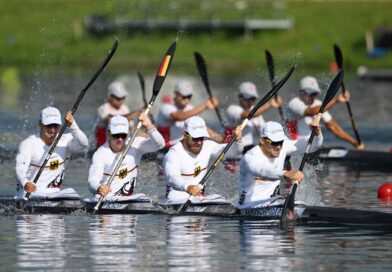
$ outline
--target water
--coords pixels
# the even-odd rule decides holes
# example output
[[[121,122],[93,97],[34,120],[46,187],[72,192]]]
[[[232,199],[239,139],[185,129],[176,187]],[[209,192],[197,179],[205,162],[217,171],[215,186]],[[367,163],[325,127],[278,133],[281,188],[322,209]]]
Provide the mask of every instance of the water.
[[[384,229],[356,228],[345,226],[306,225],[293,227],[285,231],[281,230],[276,222],[270,222],[195,216],[191,217],[152,215],[101,215],[93,216],[81,213],[65,215],[16,214],[0,210],[0,271],[126,271],[130,270],[147,271],[258,271],[262,270],[287,271],[391,271],[392,267],[390,246],[392,238],[392,231]],[[392,213],[392,204],[381,202],[377,199],[377,188],[383,182],[392,182],[391,172],[362,171],[340,164],[332,164],[315,168],[306,165],[307,181],[299,186],[297,194],[298,198],[313,204],[388,212]],[[8,111],[2,106],[0,117],[0,156],[0,197],[11,197],[15,194],[14,172],[14,155],[18,143],[29,134],[35,131],[39,109],[51,103],[63,111],[71,107],[78,92],[84,81],[61,80],[55,79],[60,84],[49,84],[51,91],[38,83],[31,94],[27,88],[18,107]],[[391,83],[352,81],[345,84],[353,87],[353,110],[358,122],[361,134],[368,148],[387,151],[392,145],[391,103]],[[90,132],[94,121],[94,109],[106,98],[103,86],[111,80],[102,77],[91,90],[96,94],[88,93],[77,114],[77,120],[84,131]],[[144,162],[141,166],[141,177],[136,189],[154,199],[163,198],[165,190],[164,183],[158,176],[160,166],[156,162]],[[223,194],[229,201],[236,201],[236,174],[227,172],[221,165],[213,174],[207,184],[207,192]],[[82,196],[90,196],[86,184],[89,159],[77,158],[72,160],[67,171],[65,185],[76,189]],[[227,82],[217,79],[210,82],[224,106],[237,98],[227,92],[233,92],[238,79],[231,79]],[[349,121],[344,108],[340,105],[332,112],[338,121],[349,129]],[[202,87],[196,79],[192,79],[196,84],[195,89],[200,89],[194,99],[195,104],[206,98]],[[326,133],[326,145],[345,145]],[[204,115],[208,123],[218,127],[213,112]],[[133,101],[127,101],[131,108],[136,108],[142,101],[136,93]],[[136,77],[128,78],[131,89],[139,90]],[[163,87],[168,94],[176,79],[169,79]],[[266,119],[278,120],[278,116],[274,111],[266,115]],[[292,95],[286,90],[284,94],[287,99]],[[294,81],[288,84],[291,89],[295,86]],[[70,94],[63,90],[73,90]]]

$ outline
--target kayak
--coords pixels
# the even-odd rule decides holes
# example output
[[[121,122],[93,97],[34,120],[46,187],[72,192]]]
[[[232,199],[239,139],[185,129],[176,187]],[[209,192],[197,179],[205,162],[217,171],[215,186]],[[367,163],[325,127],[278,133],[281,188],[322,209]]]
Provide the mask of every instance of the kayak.
[[[320,161],[324,163],[334,163],[334,162],[363,170],[373,170],[388,171],[392,171],[392,152],[375,151],[361,150],[352,150],[344,148],[338,147],[333,147],[329,148],[324,148],[318,151],[317,155]]]
[[[164,201],[156,202],[146,199],[139,200],[135,199],[134,201],[106,203],[98,210],[97,214],[152,214],[186,216],[211,216],[229,218],[235,218],[257,220],[274,220],[279,221],[282,211],[283,205],[272,205],[263,207],[239,209],[228,202],[200,202],[190,204],[184,212],[177,214],[177,209],[180,207],[180,203],[171,204]],[[392,213],[376,211],[369,211],[335,207],[313,206],[302,204],[296,204],[294,211],[295,222],[299,224],[325,223],[334,224],[341,224],[357,226],[380,226],[384,228],[392,228]],[[6,215],[11,214],[27,213],[44,214],[88,214],[92,213],[95,203],[82,200],[71,199],[29,200],[26,204],[23,210],[18,209],[15,199],[0,199],[0,214]]]

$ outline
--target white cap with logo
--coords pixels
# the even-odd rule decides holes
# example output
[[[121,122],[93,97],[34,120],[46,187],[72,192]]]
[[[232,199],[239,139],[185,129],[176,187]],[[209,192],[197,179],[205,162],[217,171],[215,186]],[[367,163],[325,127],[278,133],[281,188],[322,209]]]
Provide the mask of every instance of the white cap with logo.
[[[317,78],[315,78],[311,76],[305,76],[300,82],[300,89],[309,95],[314,94],[320,94],[321,92],[321,90],[316,79]]]
[[[175,91],[178,91],[181,95],[182,96],[188,96],[193,94],[193,90],[192,86],[190,82],[185,80],[182,80],[178,82],[175,87]]]
[[[114,116],[109,120],[108,129],[109,130],[111,134],[128,134],[129,132],[129,124],[128,119],[121,115],[117,115],[115,116]]]
[[[118,98],[125,98],[128,94],[127,90],[126,89],[125,84],[119,81],[113,81],[108,87],[108,94],[111,95],[112,95]]]
[[[209,137],[205,121],[200,117],[198,116],[194,116],[185,120],[184,125],[184,131],[188,133],[191,137],[195,138],[204,137]]]
[[[240,84],[239,89],[239,93],[243,98],[247,99],[258,98],[258,95],[256,87],[254,83],[250,82],[244,82]]]
[[[286,140],[288,139],[284,132],[282,125],[280,123],[272,121],[269,121],[261,126],[260,133],[260,137],[266,137],[273,141],[273,142],[277,142],[281,141]]]
[[[56,108],[52,107],[48,107],[44,109],[43,109],[40,114],[40,121],[43,125],[47,125],[54,124],[62,125],[61,115],[60,111]]]

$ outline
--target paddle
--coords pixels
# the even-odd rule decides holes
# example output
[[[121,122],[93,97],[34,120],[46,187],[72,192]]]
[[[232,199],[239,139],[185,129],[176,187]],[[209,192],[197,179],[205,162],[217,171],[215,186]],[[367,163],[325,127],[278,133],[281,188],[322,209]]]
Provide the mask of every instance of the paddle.
[[[147,108],[147,102],[145,90],[145,81],[143,76],[139,71],[137,72],[139,80],[141,86],[142,94],[142,98],[144,103],[144,107]]]
[[[269,72],[269,76],[271,83],[272,87],[274,87],[275,83],[275,68],[274,61],[272,55],[269,51],[270,50],[265,50],[265,55],[267,63],[268,70]],[[279,114],[282,120],[283,123],[284,121],[283,111],[281,106],[278,107]],[[277,95],[275,95],[275,99],[277,100]]]
[[[351,108],[349,100],[348,102],[347,100],[346,104],[349,115],[351,121],[352,127],[354,131],[356,139],[359,145],[363,144],[360,138],[358,130],[356,126]],[[337,44],[334,44],[334,51],[335,59],[339,68],[339,69],[343,69],[343,59],[342,52],[340,48]],[[343,80],[341,86],[343,94],[347,91],[346,90]]]
[[[152,96],[145,110],[145,115],[148,115],[149,112],[158,95],[163,84],[172,62],[176,48],[176,42],[173,42],[167,51],[161,63],[156,75],[153,86],[153,91]],[[139,121],[135,130],[131,138],[125,148],[122,152],[113,171],[111,176],[108,181],[106,185],[110,187],[111,184],[122,163],[130,148],[136,136],[142,125],[143,124]],[[93,210],[94,215],[100,208],[104,197],[101,195],[98,201]]]
[[[293,219],[294,205],[295,193],[298,185],[298,181],[295,181],[290,193],[286,198],[284,204],[282,214],[280,220],[281,227],[285,223],[287,219]],[[333,98],[337,92],[342,82],[344,74],[344,70],[340,70],[338,74],[334,78],[329,87],[323,102],[319,110],[319,113],[323,113],[324,109]],[[306,159],[312,144],[317,128],[313,127],[308,143],[299,168],[299,171],[303,171]]]
[[[148,105],[146,97],[145,86],[145,81],[143,76],[139,71],[137,72],[139,80],[141,87],[142,93],[142,97],[144,104],[144,108],[146,109]],[[149,117],[154,124],[154,119],[151,112],[150,114],[149,112]]]
[[[196,63],[199,73],[201,79],[205,87],[210,99],[212,99],[212,95],[209,84],[208,76],[207,72],[206,63],[201,54],[197,52],[194,52],[194,55]],[[221,125],[224,129],[224,123],[219,111],[218,107],[215,107],[215,111]]]
[[[104,69],[107,65],[113,56],[116,51],[119,42],[116,37],[115,40],[108,54],[103,62],[99,68],[84,88],[80,93],[71,111],[73,115],[78,107],[82,99],[89,88],[94,82]],[[64,133],[69,124],[68,122],[65,122],[61,128],[50,149],[38,171],[32,183],[36,184],[44,168],[54,151],[61,137]],[[26,193],[26,194],[19,204],[20,209],[21,207],[22,209],[29,198],[32,193]]]
[[[253,116],[257,110],[271,99],[279,90],[285,83],[289,78],[296,67],[292,67],[282,80],[277,83],[261,100],[257,103],[249,113],[247,117],[243,121],[241,125],[241,131],[245,127],[247,123]],[[236,139],[234,136],[230,141],[225,147],[221,153],[217,158],[213,164],[208,170],[206,174],[203,178],[198,184],[201,189],[203,189],[207,180],[216,167],[217,167],[222,160],[229,149],[235,141]],[[191,202],[194,197],[191,195],[187,200],[187,201],[183,203],[177,211],[177,214],[185,211],[187,207],[191,204]]]

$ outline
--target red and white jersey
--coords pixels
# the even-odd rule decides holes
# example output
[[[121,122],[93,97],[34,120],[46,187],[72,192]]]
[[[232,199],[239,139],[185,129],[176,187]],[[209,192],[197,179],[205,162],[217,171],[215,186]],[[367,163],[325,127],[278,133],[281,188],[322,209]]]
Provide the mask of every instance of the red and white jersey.
[[[308,142],[308,138],[302,138],[298,140],[285,140],[282,147],[279,157],[275,158],[268,158],[262,151],[259,145],[248,151],[242,158],[240,162],[240,172],[238,185],[239,199],[239,208],[242,205],[248,205],[252,202],[262,201],[270,198],[278,194],[280,182],[284,172],[283,168],[285,159],[287,155],[293,155],[301,153],[305,151]],[[316,137],[312,145],[310,152],[314,152],[321,146],[323,139],[322,134]]]
[[[62,135],[54,151],[49,159],[36,183],[37,191],[31,194],[31,198],[35,195],[40,196],[59,191],[61,186],[66,165],[72,153],[88,147],[88,138],[79,128],[75,121],[69,128],[71,132]],[[23,198],[26,192],[23,189],[27,182],[32,182],[45,159],[51,147],[45,144],[38,134],[34,135],[31,135],[20,143],[18,153],[16,157],[16,166],[15,168],[17,184],[17,199]]]
[[[189,185],[197,185],[202,179],[205,176],[211,156],[217,157],[227,144],[219,144],[213,141],[205,140],[202,149],[198,155],[192,154],[184,149],[182,142],[179,142],[171,147],[165,156],[163,162],[167,192],[166,197],[171,200],[187,199],[190,195],[185,191]]]
[[[99,107],[97,111],[97,116],[96,127],[102,127],[106,128],[106,124],[104,121],[105,118],[109,115],[115,116],[116,115],[125,115],[130,113],[130,112],[129,108],[125,105],[124,104],[118,109],[114,108],[109,102],[106,102]]]
[[[135,138],[122,163],[111,184],[111,192],[106,196],[109,197],[117,196],[119,197],[132,195],[138,174],[138,169],[142,155],[146,153],[158,151],[160,149],[164,147],[164,140],[161,134],[157,130],[153,130],[149,132],[150,134],[150,138],[141,137],[139,136]],[[122,152],[113,152],[107,140],[105,144],[99,147],[93,156],[91,165],[89,171],[89,175],[88,179],[90,191],[95,194],[100,186],[107,183],[110,178],[111,177]]]
[[[189,104],[183,109],[178,108],[175,104],[171,103],[167,103],[169,104],[164,104],[160,107],[158,112],[157,123],[158,129],[163,136],[165,140],[165,147],[169,147],[173,145],[182,139],[182,133],[183,129],[184,121],[174,121],[170,119],[170,114],[174,112],[185,112],[193,109],[193,106]]]
[[[304,116],[305,110],[310,107],[320,106],[323,103],[319,100],[315,99],[312,105],[308,106],[298,97],[294,97],[288,104],[287,117],[287,124],[286,124],[288,131],[290,134],[291,138],[296,139],[298,138],[309,137],[311,133],[311,129],[309,125],[313,119],[314,116]],[[321,119],[325,124],[333,119],[331,114],[326,110],[322,115]]]
[[[259,135],[259,131],[261,127],[265,122],[265,121],[262,115],[253,118],[248,121],[246,125],[242,131],[242,140],[243,146],[255,145],[259,143],[257,139]],[[230,132],[225,132],[225,135],[231,135],[231,130],[242,123],[243,119],[242,118],[242,113],[244,112],[244,108],[239,105],[230,105],[225,112],[225,114],[227,119],[228,125],[224,130],[230,130]]]

